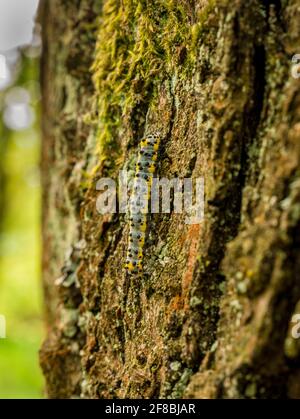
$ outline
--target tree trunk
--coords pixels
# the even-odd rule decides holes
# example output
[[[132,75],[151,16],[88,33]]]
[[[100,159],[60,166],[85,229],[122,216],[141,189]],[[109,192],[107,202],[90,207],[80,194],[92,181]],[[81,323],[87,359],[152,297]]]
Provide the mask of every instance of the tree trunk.
[[[300,342],[291,336],[292,316],[300,311],[299,237],[300,203],[299,159],[300,155],[300,81],[292,77],[292,56],[300,50],[300,1],[212,0],[79,0],[70,2],[51,0],[43,5],[42,16],[44,49],[42,61],[43,129],[42,175],[43,181],[43,273],[48,331],[40,356],[49,398],[183,398],[300,398]],[[203,223],[187,226],[183,214],[155,214],[150,217],[142,279],[126,275],[123,268],[128,238],[128,218],[122,214],[100,215],[96,208],[96,181],[103,177],[117,178],[120,169],[134,169],[140,139],[145,132],[160,132],[161,142],[157,170],[159,177],[203,177],[205,181],[205,214]]]

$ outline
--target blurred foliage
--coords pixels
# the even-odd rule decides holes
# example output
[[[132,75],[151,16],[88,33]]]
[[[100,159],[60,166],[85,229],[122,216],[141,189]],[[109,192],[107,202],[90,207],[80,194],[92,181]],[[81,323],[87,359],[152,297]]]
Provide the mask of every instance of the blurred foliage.
[[[33,98],[36,115],[36,121],[34,126],[22,131],[14,132],[4,127],[1,114],[0,129],[0,163],[1,167],[0,204],[2,208],[0,226],[0,313],[6,317],[6,339],[0,339],[0,398],[43,398],[43,382],[38,360],[38,351],[43,337],[41,311],[42,301],[40,279],[40,195],[39,172],[40,138],[38,124],[38,98]],[[23,55],[20,71],[14,85],[24,87],[28,81],[38,81],[38,59],[31,59]],[[2,104],[5,92],[0,92],[2,96]]]

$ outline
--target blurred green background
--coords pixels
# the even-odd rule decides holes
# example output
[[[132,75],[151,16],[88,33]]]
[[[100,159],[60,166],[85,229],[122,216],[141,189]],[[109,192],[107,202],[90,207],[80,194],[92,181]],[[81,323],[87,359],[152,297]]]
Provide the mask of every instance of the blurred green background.
[[[9,80],[0,87],[0,315],[5,316],[6,322],[6,338],[0,338],[0,398],[43,398],[43,380],[38,360],[38,353],[43,337],[42,306],[42,296],[40,276],[40,255],[41,249],[40,226],[40,188],[39,169],[40,147],[39,112],[40,100],[39,96],[38,77],[40,45],[36,36],[32,45],[22,49],[16,49],[13,56],[11,51],[6,55],[9,74]]]

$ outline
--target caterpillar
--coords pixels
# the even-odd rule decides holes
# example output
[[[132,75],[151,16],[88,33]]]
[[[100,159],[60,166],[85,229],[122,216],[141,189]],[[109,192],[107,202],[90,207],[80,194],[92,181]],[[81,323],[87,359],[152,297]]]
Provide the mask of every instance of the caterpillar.
[[[138,274],[142,272],[143,254],[143,248],[146,240],[147,220],[148,206],[151,193],[151,186],[156,167],[157,156],[160,142],[160,138],[158,134],[151,134],[141,139],[138,157],[135,169],[135,176],[133,181],[133,185],[129,202],[129,220],[130,224],[128,245],[126,261],[125,267],[126,271],[132,274]]]

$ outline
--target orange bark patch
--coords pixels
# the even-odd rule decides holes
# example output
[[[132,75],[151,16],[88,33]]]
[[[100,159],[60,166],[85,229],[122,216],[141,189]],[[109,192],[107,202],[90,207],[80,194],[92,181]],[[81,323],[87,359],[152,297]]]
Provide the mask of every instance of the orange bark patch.
[[[171,301],[168,308],[167,314],[170,315],[173,311],[177,311],[183,308],[183,299],[181,294],[177,294]]]
[[[189,243],[187,266],[186,270],[183,275],[182,284],[182,292],[174,297],[172,299],[167,310],[169,316],[173,311],[177,311],[182,309],[186,310],[188,309],[188,305],[186,300],[188,295],[189,288],[193,278],[193,273],[196,265],[198,254],[198,248],[200,235],[201,225],[197,224],[195,225],[191,225],[185,237],[185,241]]]
[[[189,247],[189,251],[187,263],[187,269],[183,275],[182,288],[182,295],[185,302],[185,309],[187,309],[187,304],[186,300],[189,289],[193,278],[193,274],[197,260],[198,252],[198,247],[200,235],[201,225],[196,223],[195,225],[191,225],[189,231],[187,235],[187,239],[190,243]]]

